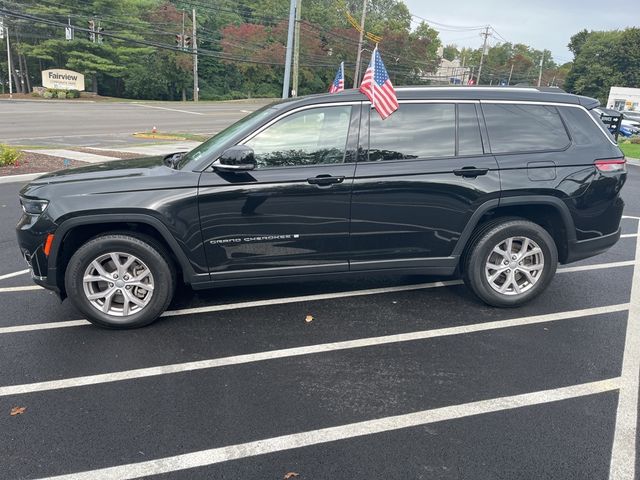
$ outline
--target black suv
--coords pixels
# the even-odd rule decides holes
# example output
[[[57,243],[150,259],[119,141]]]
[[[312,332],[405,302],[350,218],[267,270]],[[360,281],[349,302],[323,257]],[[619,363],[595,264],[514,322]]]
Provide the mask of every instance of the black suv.
[[[531,299],[548,287],[558,265],[602,253],[619,239],[623,202],[619,195],[626,178],[625,158],[593,110],[599,103],[594,99],[536,88],[424,87],[398,89],[400,109],[383,122],[364,96],[357,91],[311,96],[277,103],[258,110],[188,153],[95,165],[48,174],[25,186],[19,194],[24,213],[17,227],[19,245],[37,283],[71,300],[92,322],[105,327],[128,328],[152,323],[169,305],[179,279],[195,289],[256,283],[293,281],[362,273],[460,275],[481,300],[493,306],[517,306]]]

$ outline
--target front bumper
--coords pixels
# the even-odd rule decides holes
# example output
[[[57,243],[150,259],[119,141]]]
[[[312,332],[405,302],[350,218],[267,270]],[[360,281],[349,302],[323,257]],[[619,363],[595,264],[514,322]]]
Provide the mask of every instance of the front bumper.
[[[31,272],[32,279],[37,284],[47,289],[60,293],[57,283],[55,268],[51,268],[48,259],[43,250],[45,241],[47,234],[52,233],[55,229],[55,225],[45,216],[36,217],[32,215],[23,214],[16,228],[17,239],[21,254]]]

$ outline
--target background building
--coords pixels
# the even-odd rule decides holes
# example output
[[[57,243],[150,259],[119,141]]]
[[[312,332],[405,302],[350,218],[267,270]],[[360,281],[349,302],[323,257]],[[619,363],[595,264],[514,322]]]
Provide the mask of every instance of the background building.
[[[606,107],[621,111],[625,110],[630,111],[640,111],[640,88],[615,87],[611,87]]]

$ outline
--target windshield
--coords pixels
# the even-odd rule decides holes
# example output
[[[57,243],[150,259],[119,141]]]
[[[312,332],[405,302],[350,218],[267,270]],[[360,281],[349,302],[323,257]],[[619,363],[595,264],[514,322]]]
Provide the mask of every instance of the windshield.
[[[200,159],[211,155],[233,137],[239,134],[245,133],[247,134],[266,117],[272,114],[272,105],[268,105],[248,115],[215,135],[200,145],[183,156],[178,163],[177,168],[181,169],[196,162]]]

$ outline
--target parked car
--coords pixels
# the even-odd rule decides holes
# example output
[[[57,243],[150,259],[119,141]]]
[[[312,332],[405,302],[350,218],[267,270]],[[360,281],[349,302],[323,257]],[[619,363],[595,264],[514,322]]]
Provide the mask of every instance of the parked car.
[[[632,120],[633,121],[640,122],[640,112],[636,111],[622,111],[621,114],[623,114],[624,119]]]
[[[623,127],[628,130],[631,134],[636,134],[640,133],[640,122],[630,120],[626,120],[624,118],[621,122],[621,127]]]
[[[498,307],[516,307],[534,298],[548,287],[559,263],[567,264],[603,252],[618,241],[623,202],[619,194],[627,176],[624,156],[594,110],[598,100],[564,93],[550,93],[533,88],[423,87],[398,89],[400,108],[384,122],[359,91],[317,95],[280,102],[256,111],[188,153],[93,165],[44,175],[21,189],[20,199],[24,212],[17,226],[18,242],[36,283],[67,297],[95,324],[113,328],[134,328],[153,322],[169,305],[179,280],[196,289],[224,286],[321,279],[367,274],[402,274],[459,275],[483,302]]]

